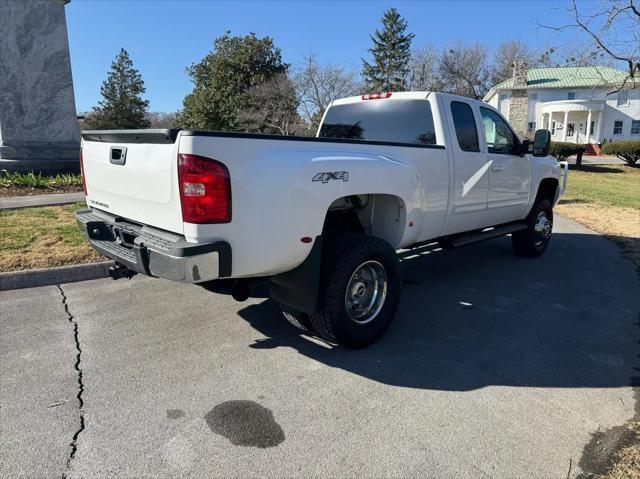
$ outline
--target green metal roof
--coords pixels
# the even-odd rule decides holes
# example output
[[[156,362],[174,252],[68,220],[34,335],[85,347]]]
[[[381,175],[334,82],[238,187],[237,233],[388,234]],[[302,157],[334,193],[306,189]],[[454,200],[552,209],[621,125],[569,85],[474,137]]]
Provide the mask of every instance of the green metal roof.
[[[527,71],[527,88],[565,88],[588,87],[605,86],[619,83],[625,78],[626,73],[611,67],[597,66],[588,66],[584,67],[562,67],[540,68],[532,68]],[[492,87],[491,90],[513,89],[513,77]]]

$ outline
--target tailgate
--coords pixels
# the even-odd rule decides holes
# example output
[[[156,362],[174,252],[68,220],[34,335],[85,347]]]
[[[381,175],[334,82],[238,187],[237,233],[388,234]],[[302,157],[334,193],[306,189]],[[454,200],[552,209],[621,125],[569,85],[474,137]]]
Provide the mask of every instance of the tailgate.
[[[179,130],[106,130],[104,131],[83,131],[82,136],[82,154],[85,179],[87,187],[87,205],[120,216],[131,221],[182,234],[183,226],[177,176],[177,162]]]

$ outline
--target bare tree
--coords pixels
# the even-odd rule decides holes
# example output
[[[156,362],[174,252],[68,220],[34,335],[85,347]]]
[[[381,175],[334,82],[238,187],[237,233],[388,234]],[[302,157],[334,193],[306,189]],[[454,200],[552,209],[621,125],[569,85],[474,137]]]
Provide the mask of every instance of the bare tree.
[[[314,54],[310,53],[305,56],[302,66],[294,76],[294,81],[297,93],[300,100],[300,108],[304,119],[309,125],[309,129],[312,133],[316,131],[326,108],[335,99],[357,94],[360,89],[360,85],[356,80],[356,74],[341,67],[319,64]]]
[[[162,129],[175,128],[176,124],[176,112],[148,112],[147,115],[147,119],[149,122],[149,128],[156,129]]]
[[[299,101],[293,84],[286,73],[278,73],[265,82],[251,87],[246,93],[246,98],[241,107],[236,111],[235,116],[238,126],[244,131],[286,135],[299,134],[305,128],[297,112]]]
[[[436,91],[441,90],[443,86],[440,77],[439,67],[440,61],[440,52],[432,45],[426,45],[415,50],[412,54],[410,65],[409,86],[409,90],[432,91]]]
[[[591,47],[581,55],[572,56],[568,59],[585,64],[602,63],[602,59],[606,57],[625,65],[626,75],[616,87],[617,92],[628,84],[635,88],[640,82],[640,6],[634,4],[634,0],[603,0],[595,4],[590,4],[586,11],[579,10],[576,0],[572,0],[569,10],[573,22],[558,26],[539,24],[558,32],[567,31],[577,31],[588,41]]]
[[[495,52],[491,69],[491,83],[494,85],[499,83],[512,77],[513,73],[513,68],[515,60],[524,60],[530,68],[534,67],[539,65],[539,55],[534,54],[530,48],[518,40],[509,40],[500,44]]]
[[[454,46],[443,51],[440,61],[439,69],[444,91],[477,99],[481,99],[488,90],[490,81],[490,70],[487,63],[487,54],[485,48],[479,44],[469,45],[459,43]]]

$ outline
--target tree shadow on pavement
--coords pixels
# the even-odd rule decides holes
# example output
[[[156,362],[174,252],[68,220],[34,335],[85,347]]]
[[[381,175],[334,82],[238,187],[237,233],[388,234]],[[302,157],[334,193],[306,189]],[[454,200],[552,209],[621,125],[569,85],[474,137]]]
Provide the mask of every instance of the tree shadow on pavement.
[[[319,362],[389,385],[451,391],[470,390],[492,385],[543,387],[625,387],[638,384],[633,368],[639,366],[638,353],[640,299],[638,281],[633,266],[621,256],[615,245],[598,235],[556,233],[544,257],[534,259],[515,258],[508,237],[457,250],[442,252],[429,247],[411,251],[401,256],[404,277],[403,298],[396,318],[383,338],[366,349],[354,351],[313,340],[284,321],[277,304],[270,300],[244,308],[239,314],[265,337],[249,346],[258,349],[289,347]]]

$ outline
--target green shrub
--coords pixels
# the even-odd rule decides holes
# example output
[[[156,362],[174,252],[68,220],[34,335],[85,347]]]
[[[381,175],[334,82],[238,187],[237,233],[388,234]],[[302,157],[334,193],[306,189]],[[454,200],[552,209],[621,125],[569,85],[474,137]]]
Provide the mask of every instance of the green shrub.
[[[569,156],[576,155],[583,153],[585,149],[582,145],[566,142],[551,142],[550,154],[555,157],[558,161],[566,160]]]
[[[614,155],[628,163],[629,165],[633,165],[640,160],[640,140],[629,140],[625,141],[617,141],[606,143],[602,148],[601,152],[608,155]]]
[[[34,188],[54,188],[64,186],[82,186],[82,180],[80,175],[70,173],[53,175],[53,176],[37,174],[33,172],[10,172],[6,170],[0,170],[0,186],[8,187],[11,186],[18,186]]]

